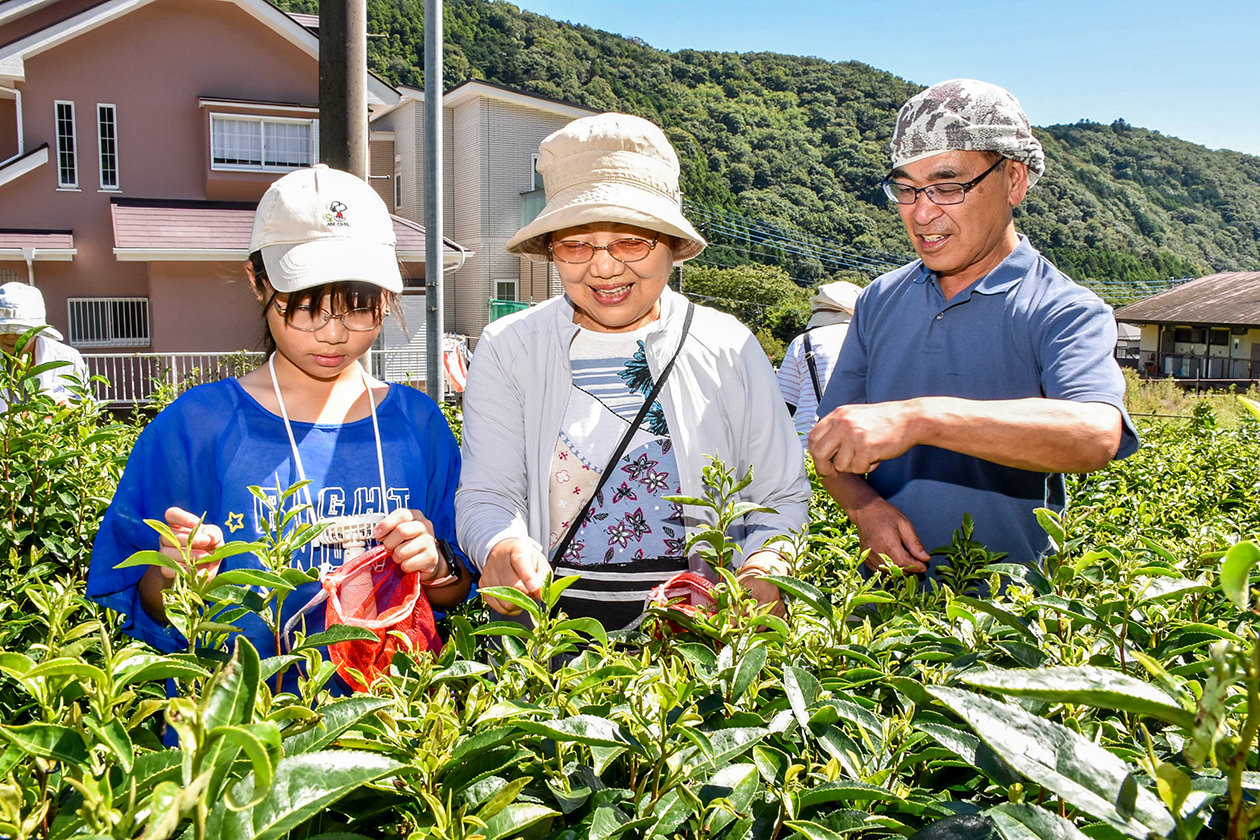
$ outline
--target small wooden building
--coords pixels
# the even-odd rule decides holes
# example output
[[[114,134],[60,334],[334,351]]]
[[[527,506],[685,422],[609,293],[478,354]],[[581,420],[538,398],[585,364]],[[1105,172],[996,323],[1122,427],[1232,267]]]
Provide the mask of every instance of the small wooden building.
[[[1118,309],[1115,314],[1119,323],[1136,325],[1141,329],[1139,367],[1146,375],[1196,381],[1204,385],[1223,386],[1232,383],[1247,384],[1260,379],[1260,272],[1225,272],[1202,277]]]

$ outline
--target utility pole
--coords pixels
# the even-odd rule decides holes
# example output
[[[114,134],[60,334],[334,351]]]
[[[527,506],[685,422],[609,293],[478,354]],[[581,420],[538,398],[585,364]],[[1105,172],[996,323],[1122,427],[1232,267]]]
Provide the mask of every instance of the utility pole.
[[[443,347],[444,325],[443,270],[442,114],[443,84],[443,0],[425,0],[424,16],[424,168],[425,198],[424,202],[425,254],[426,357],[426,393],[439,405],[444,399]]]
[[[366,180],[368,173],[367,43],[367,23],[366,0],[319,0],[319,52],[320,160],[331,167],[349,172]]]

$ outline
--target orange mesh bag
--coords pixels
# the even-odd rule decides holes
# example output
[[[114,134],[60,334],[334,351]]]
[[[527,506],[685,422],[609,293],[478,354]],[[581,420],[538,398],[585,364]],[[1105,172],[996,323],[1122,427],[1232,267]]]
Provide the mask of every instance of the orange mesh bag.
[[[711,614],[717,603],[710,593],[715,584],[701,575],[687,570],[674,575],[653,589],[648,594],[647,605],[677,611],[692,617],[704,614]],[[674,622],[664,621],[657,626],[666,628],[672,632],[680,632],[684,630]]]
[[[401,649],[439,651],[442,644],[437,632],[432,611],[416,573],[403,573],[385,548],[379,546],[345,562],[323,577],[323,586],[327,594],[326,627],[342,624],[361,627],[374,632],[378,639],[343,641],[328,646],[329,654],[343,679],[356,691],[363,692],[378,674],[387,670],[395,652]],[[360,682],[351,669],[360,673],[364,682]]]

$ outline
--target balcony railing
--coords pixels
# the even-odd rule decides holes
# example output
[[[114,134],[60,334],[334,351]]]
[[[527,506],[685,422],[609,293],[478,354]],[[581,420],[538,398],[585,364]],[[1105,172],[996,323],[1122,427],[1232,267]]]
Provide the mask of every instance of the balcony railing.
[[[98,382],[95,387],[97,398],[106,405],[120,407],[146,404],[161,396],[164,388],[173,396],[196,385],[242,375],[262,363],[264,355],[258,352],[238,351],[233,353],[193,352],[141,354],[131,353],[111,353],[83,354],[91,375],[103,377],[106,382]],[[424,386],[426,352],[420,350],[398,349],[375,349],[370,352],[371,368],[374,375],[388,381]]]
[[[529,308],[531,304],[527,302],[511,300],[493,299],[488,301],[489,309],[489,321],[493,322],[495,320],[518,311]]]

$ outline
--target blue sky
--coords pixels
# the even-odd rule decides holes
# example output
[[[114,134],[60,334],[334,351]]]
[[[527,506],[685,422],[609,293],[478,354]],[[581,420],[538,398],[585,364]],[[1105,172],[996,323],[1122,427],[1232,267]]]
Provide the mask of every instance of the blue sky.
[[[858,60],[925,86],[948,78],[972,77],[1000,84],[1019,97],[1034,125],[1069,123],[1085,118],[1109,124],[1117,118],[1212,148],[1228,148],[1260,156],[1260,3],[1255,0],[1064,0],[1047,2],[983,0],[757,0],[514,0],[519,7],[551,17],[641,39],[660,49],[675,51],[686,48],[743,52],[766,51],[819,57],[835,61]]]

